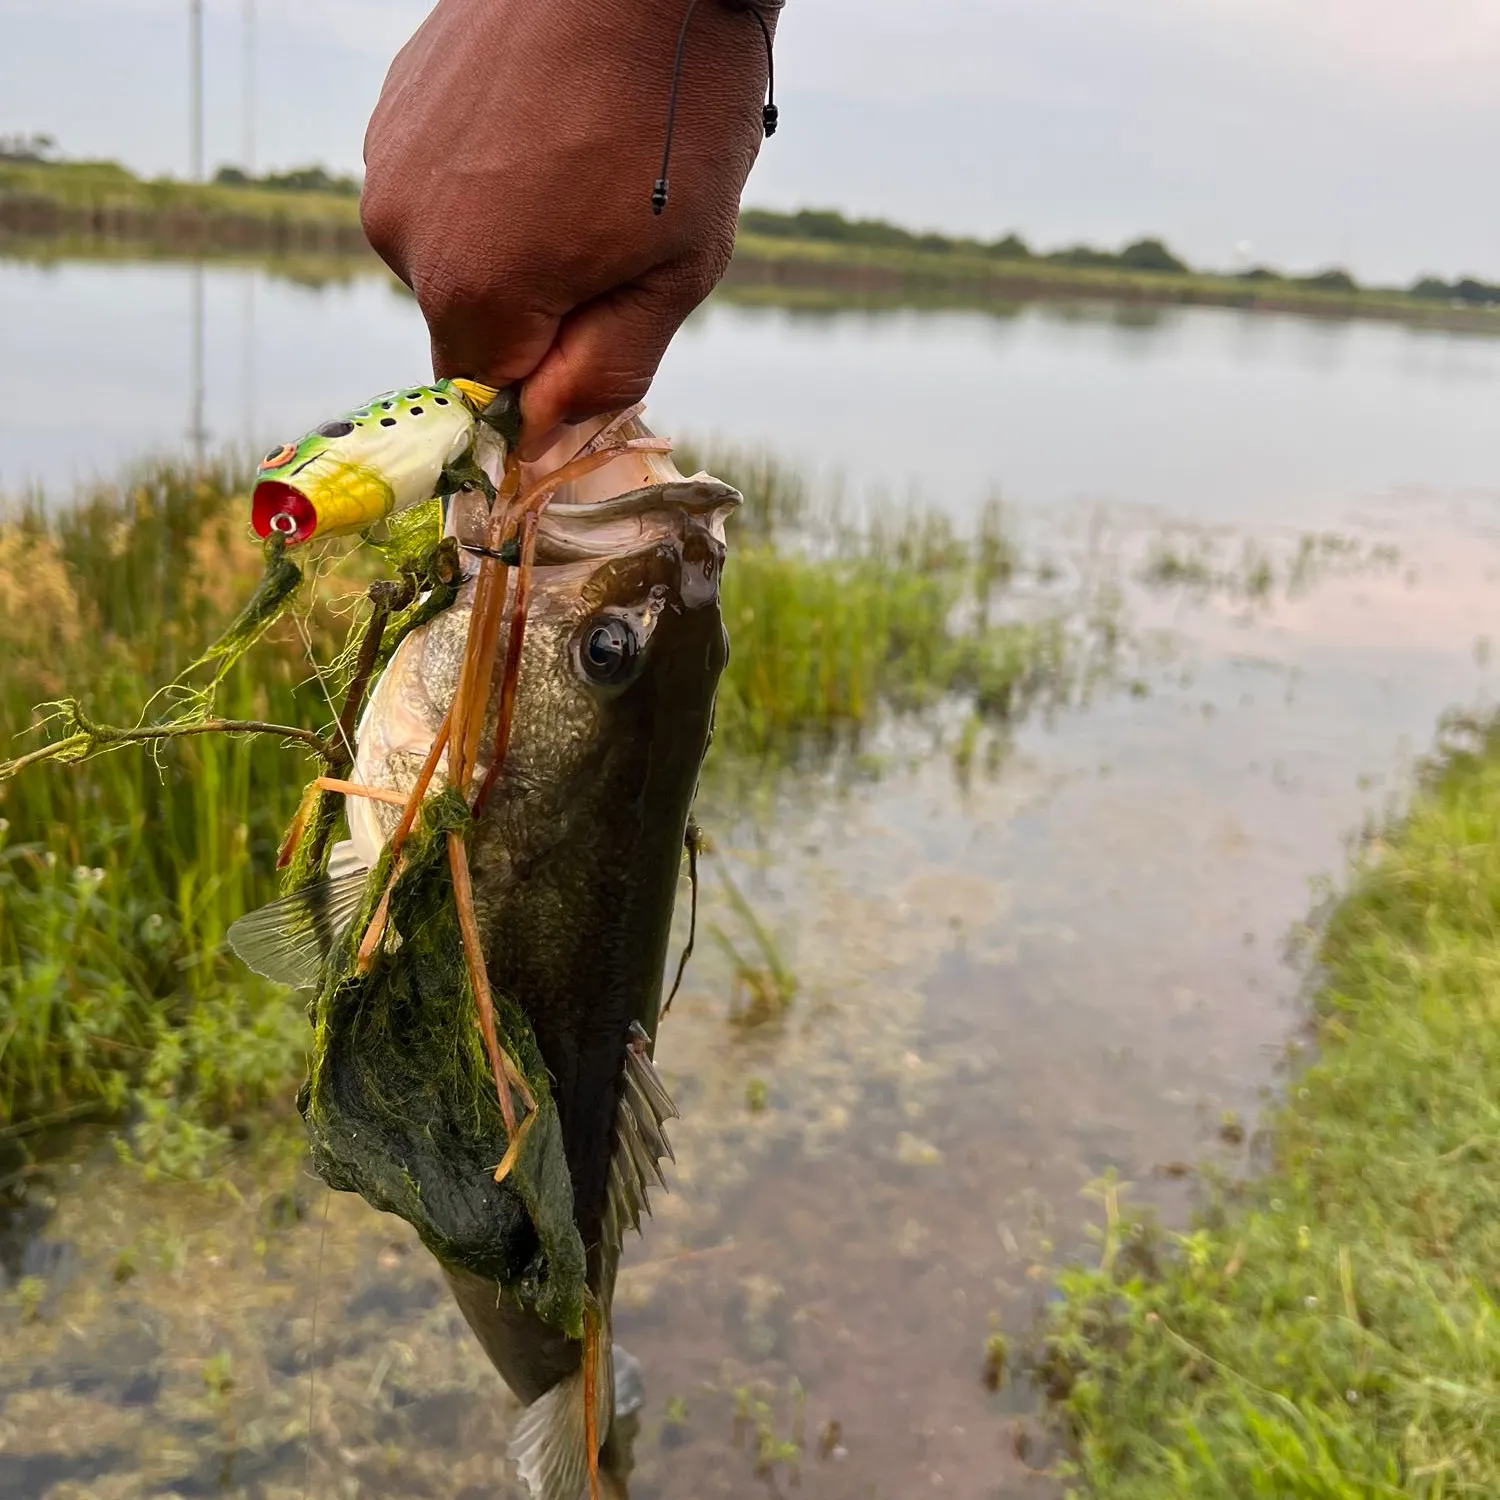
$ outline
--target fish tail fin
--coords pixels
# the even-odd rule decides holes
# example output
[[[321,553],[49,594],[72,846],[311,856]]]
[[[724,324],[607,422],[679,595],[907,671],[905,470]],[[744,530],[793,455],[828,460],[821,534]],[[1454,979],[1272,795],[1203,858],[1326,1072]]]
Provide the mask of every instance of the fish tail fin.
[[[508,1453],[533,1500],[579,1500],[587,1488],[592,1500],[598,1497],[598,1454],[609,1428],[614,1402],[611,1338],[608,1322],[592,1309],[586,1316],[584,1354],[576,1370],[528,1406],[520,1416],[508,1445]]]

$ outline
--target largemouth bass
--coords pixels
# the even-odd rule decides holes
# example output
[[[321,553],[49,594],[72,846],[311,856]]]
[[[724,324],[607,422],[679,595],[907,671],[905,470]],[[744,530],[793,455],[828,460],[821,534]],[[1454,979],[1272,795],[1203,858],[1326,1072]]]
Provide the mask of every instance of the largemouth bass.
[[[419,1078],[401,1079],[398,1062],[376,1078],[362,1049],[371,1004],[363,995],[339,1022],[338,993],[320,1002],[320,1054],[302,1101],[323,1175],[416,1222],[481,1346],[525,1408],[509,1448],[534,1500],[579,1500],[615,1411],[610,1309],[626,1226],[638,1228],[668,1149],[664,1125],[676,1112],[651,1063],[683,844],[728,646],[718,606],[727,516],[741,497],[706,474],[684,478],[665,454],[630,452],[563,488],[541,515],[509,748],[495,776],[481,751],[473,784],[491,783],[468,838],[473,899],[490,985],[530,1028],[550,1103],[541,1130],[554,1130],[582,1261],[584,1338],[555,1312],[543,1291],[568,1249],[545,1218],[546,1190],[494,1177],[493,1130],[472,1130]],[[417,780],[455,695],[468,641],[472,578],[452,606],[404,639],[375,686],[359,726],[352,782],[373,792],[406,794]],[[346,800],[349,840],[335,849],[327,885],[245,919],[234,940],[252,966],[290,980],[307,957],[288,963],[287,919],[297,911],[327,953],[361,904],[401,813],[394,803],[356,794]],[[382,1041],[435,999],[432,984],[401,969],[418,963],[419,925],[398,918],[372,975],[399,997],[380,1022]],[[461,544],[480,534],[481,497],[455,495],[447,524]],[[502,677],[497,669],[481,745],[490,744]],[[547,1182],[546,1142],[536,1145],[529,1182]],[[581,428],[540,468],[565,458],[592,434]],[[634,417],[620,430],[650,436]],[[446,752],[432,786],[445,787]]]

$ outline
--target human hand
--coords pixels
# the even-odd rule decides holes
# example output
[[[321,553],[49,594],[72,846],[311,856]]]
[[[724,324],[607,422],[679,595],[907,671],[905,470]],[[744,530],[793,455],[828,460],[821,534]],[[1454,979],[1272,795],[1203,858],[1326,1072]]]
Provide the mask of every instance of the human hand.
[[[740,195],[761,141],[767,50],[755,16],[717,0],[700,0],[687,31],[673,133],[669,204],[660,216],[652,214],[651,191],[660,166],[674,54],[688,0],[442,0],[393,62],[367,133],[362,219],[372,246],[413,291],[430,329],[435,374],[522,386],[523,455],[539,452],[557,425],[625,407],[644,397],[672,335],[721,278],[732,252]]]

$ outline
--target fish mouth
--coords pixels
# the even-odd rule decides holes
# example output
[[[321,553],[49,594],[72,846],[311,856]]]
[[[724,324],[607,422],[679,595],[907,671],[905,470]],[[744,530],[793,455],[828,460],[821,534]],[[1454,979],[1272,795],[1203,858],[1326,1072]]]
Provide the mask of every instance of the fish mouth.
[[[303,491],[280,480],[265,480],[256,485],[252,494],[252,527],[258,537],[265,539],[274,534],[284,536],[288,544],[300,543],[310,539],[317,529],[318,517],[313,503]]]
[[[680,533],[683,521],[695,522],[722,545],[726,518],[742,503],[742,495],[730,486],[705,474],[664,480],[594,501],[553,501],[541,515],[537,530],[536,565],[557,566],[622,557],[654,546],[667,536]]]
[[[593,473],[562,486],[539,516],[535,561],[541,567],[612,559],[652,547],[668,536],[681,536],[685,522],[694,529],[704,529],[722,545],[726,518],[744,501],[739,491],[704,472],[684,476],[666,451],[625,452]],[[575,430],[566,445],[548,455],[547,467],[556,466],[571,449],[573,454],[586,453],[607,440],[651,439],[653,435],[639,417],[639,407],[608,419],[601,419]]]

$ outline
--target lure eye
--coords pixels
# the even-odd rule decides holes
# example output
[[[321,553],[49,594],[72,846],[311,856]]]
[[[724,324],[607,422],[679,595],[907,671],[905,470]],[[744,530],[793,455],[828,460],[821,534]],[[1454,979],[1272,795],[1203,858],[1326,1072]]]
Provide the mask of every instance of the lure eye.
[[[586,624],[580,640],[579,657],[584,674],[593,682],[606,686],[618,686],[627,680],[634,671],[640,652],[639,638],[628,622],[617,616],[600,616]]]
[[[294,444],[285,444],[268,452],[261,462],[260,467],[263,470],[276,468],[288,462],[295,454],[298,446]]]
[[[354,423],[349,420],[340,420],[329,421],[317,429],[318,434],[326,438],[339,438],[347,436],[354,430]]]

